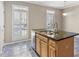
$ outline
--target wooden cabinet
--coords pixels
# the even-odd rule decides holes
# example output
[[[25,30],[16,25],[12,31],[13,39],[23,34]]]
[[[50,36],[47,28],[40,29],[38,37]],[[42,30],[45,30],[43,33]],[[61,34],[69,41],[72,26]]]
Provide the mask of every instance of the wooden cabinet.
[[[47,43],[42,41],[41,42],[41,56],[43,57],[47,57]]]
[[[49,40],[49,57],[55,57],[56,55],[56,42],[51,40]]]
[[[61,57],[63,57],[61,56],[66,57],[73,57],[74,55],[74,37],[72,37],[62,40],[56,42],[58,50],[57,54],[59,54],[56,56]]]
[[[51,57],[70,57],[74,56],[74,37],[67,38],[59,41],[54,40],[50,38],[48,38],[39,34],[37,34],[36,37],[36,52],[42,57],[48,57],[46,56]]]
[[[45,57],[46,57],[48,53],[47,52],[47,38],[42,36],[38,34],[36,34],[36,51],[40,56]]]
[[[49,47],[49,57],[55,57],[56,55],[56,51],[54,47],[50,46]]]
[[[40,39],[38,38],[36,38],[36,50],[39,55],[40,55]]]
[[[51,39],[49,39],[49,57],[68,57],[72,56],[70,57],[74,56],[74,39],[75,38],[71,37],[63,40],[58,41],[54,41]]]

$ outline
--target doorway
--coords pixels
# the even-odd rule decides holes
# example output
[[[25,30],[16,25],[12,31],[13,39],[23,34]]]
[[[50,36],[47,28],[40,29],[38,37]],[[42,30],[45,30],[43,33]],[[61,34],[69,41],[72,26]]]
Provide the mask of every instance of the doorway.
[[[13,5],[12,8],[12,41],[23,40],[28,40],[28,7],[19,5]]]

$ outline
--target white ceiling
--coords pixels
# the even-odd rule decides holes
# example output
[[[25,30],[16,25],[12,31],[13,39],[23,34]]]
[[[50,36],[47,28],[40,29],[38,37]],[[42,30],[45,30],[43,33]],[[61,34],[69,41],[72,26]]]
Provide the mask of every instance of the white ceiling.
[[[52,7],[60,9],[62,9],[70,7],[79,5],[79,1],[28,1],[28,3],[37,4],[37,5],[46,6]]]

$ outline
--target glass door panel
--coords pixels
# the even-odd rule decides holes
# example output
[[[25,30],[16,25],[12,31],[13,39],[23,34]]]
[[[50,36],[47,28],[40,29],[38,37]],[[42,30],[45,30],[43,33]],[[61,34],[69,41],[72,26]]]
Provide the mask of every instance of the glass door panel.
[[[13,19],[12,24],[13,22],[12,27],[12,39],[13,41],[20,40],[27,39],[28,36],[27,35],[28,31],[27,33],[28,26],[27,28],[27,12],[23,10],[21,10],[17,9],[19,10],[14,10],[13,13]]]
[[[26,39],[27,37],[26,38],[27,32],[27,22],[26,15],[27,15],[25,11],[22,11],[21,14],[21,31],[22,39]]]
[[[14,18],[13,16],[13,30],[12,35],[13,33],[13,40],[17,40],[20,39],[20,13],[17,11],[16,10],[13,14]],[[17,17],[16,18],[16,16],[17,16]]]
[[[51,30],[52,28],[53,30],[53,14],[48,14],[47,17],[47,28]]]

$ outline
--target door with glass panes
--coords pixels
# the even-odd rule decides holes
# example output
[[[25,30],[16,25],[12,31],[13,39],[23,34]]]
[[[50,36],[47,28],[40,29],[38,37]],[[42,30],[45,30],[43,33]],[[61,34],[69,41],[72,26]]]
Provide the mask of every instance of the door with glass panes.
[[[53,30],[54,22],[54,11],[51,11],[47,10],[47,29],[52,30]]]
[[[29,37],[27,36],[28,34],[28,29],[27,31],[28,27],[28,21],[27,23],[28,17],[28,11],[27,10],[23,10],[22,8],[19,9],[18,7],[17,9],[13,9],[13,14],[12,27],[12,41],[21,40],[25,40]]]

